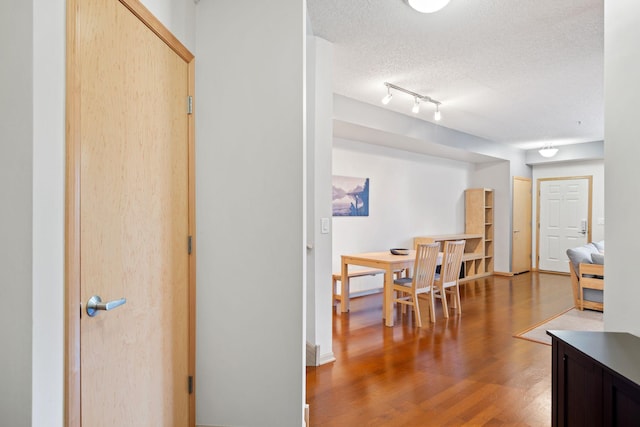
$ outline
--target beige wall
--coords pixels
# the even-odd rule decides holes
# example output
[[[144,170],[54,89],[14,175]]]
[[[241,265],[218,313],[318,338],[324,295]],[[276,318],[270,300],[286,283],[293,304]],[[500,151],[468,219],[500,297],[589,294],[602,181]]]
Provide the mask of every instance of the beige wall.
[[[196,94],[196,203],[198,259],[197,278],[198,301],[197,314],[197,423],[203,425],[302,426],[304,387],[304,359],[306,296],[304,270],[305,252],[305,117],[304,78],[305,56],[305,3],[301,0],[282,0],[245,3],[232,0],[216,1],[204,0],[197,5]]]
[[[19,427],[31,425],[31,381],[32,277],[32,220],[33,124],[31,112],[33,107],[32,74],[32,2],[4,2],[0,3],[0,109],[0,303],[0,339],[2,347],[0,354],[0,424]]]

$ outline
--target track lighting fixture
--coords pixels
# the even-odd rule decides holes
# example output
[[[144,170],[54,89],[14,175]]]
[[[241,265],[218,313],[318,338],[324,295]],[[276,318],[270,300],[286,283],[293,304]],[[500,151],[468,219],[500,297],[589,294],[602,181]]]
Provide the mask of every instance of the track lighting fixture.
[[[440,102],[428,96],[422,95],[409,90],[387,82],[383,83],[387,88],[387,95],[382,99],[382,103],[386,105],[391,101],[392,97],[391,89],[405,93],[413,97],[414,99],[414,103],[412,109],[412,113],[418,114],[420,110],[420,102],[428,102],[433,104],[436,106],[436,110],[434,114],[434,120],[438,121],[442,118],[439,109]]]

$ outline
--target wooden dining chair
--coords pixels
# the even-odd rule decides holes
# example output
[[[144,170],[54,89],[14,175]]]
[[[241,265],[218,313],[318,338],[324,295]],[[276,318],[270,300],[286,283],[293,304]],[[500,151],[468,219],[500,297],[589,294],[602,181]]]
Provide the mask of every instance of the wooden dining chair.
[[[433,297],[441,300],[443,308],[444,317],[448,319],[449,313],[447,299],[447,295],[451,295],[451,304],[453,309],[457,311],[459,316],[461,313],[461,304],[459,286],[459,279],[465,244],[463,239],[458,241],[446,241],[440,270],[440,273],[435,276]]]
[[[417,326],[422,328],[422,321],[417,297],[421,294],[429,294],[430,319],[435,323],[434,302],[432,290],[440,247],[440,243],[419,244],[416,249],[416,257],[413,270],[413,277],[408,277],[396,278],[393,285],[394,297],[394,302],[402,304],[404,314],[406,306],[411,306],[414,310]]]

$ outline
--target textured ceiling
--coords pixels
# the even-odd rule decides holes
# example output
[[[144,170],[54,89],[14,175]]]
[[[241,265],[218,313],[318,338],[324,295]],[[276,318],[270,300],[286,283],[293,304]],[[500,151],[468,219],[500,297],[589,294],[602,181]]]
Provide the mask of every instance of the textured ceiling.
[[[448,6],[434,14],[422,14],[413,10],[402,0],[306,0],[313,34],[334,43],[334,93],[377,105],[386,93],[385,81],[441,101],[442,126],[522,148],[535,148],[548,141],[558,145],[601,140],[604,136],[603,79],[603,0],[451,0]],[[412,116],[411,107],[414,99],[408,95],[394,92],[394,98],[385,108]],[[417,116],[426,121],[433,121],[433,105],[425,104]]]

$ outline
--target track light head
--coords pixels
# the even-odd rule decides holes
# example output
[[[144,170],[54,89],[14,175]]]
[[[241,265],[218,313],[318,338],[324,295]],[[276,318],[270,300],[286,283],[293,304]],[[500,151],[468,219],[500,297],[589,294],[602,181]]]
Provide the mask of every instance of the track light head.
[[[381,100],[382,104],[386,105],[391,101],[392,97],[392,96],[389,84],[385,83],[385,84],[387,87],[387,95]]]
[[[412,111],[414,114],[418,114],[420,109],[420,102],[417,97],[415,97],[414,106],[413,104]]]

